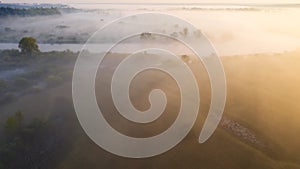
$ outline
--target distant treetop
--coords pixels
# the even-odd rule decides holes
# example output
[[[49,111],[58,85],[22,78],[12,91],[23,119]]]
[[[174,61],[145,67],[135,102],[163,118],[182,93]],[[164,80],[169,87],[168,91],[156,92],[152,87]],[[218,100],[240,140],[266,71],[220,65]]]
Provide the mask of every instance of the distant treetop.
[[[52,8],[54,7],[48,8],[18,8],[4,7],[0,7],[0,17],[15,16],[20,16],[24,17],[29,16],[37,16],[42,15],[40,16],[55,15],[61,15],[61,13],[58,8]]]
[[[20,51],[25,54],[30,54],[34,53],[39,52],[39,48],[37,42],[35,41],[37,40],[31,37],[24,37],[20,40],[19,45],[18,47],[22,50]]]

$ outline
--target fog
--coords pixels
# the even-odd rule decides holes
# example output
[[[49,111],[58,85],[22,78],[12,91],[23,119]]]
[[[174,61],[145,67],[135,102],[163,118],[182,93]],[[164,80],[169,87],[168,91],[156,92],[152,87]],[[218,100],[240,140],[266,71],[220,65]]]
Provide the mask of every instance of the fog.
[[[207,7],[184,7],[162,6],[156,7],[150,6],[131,6],[127,8],[123,6],[111,5],[102,5],[92,7],[98,9],[85,9],[78,12],[70,13],[64,13],[60,16],[22,17],[21,18],[15,17],[1,19],[0,26],[1,24],[0,34],[2,43],[16,43],[24,36],[31,36],[37,38],[39,43],[54,44],[84,44],[92,34],[106,24],[115,20],[123,16],[145,12],[157,12],[166,13],[177,16],[190,22],[202,31],[210,40],[215,46],[221,56],[262,53],[291,51],[300,48],[300,34],[299,30],[300,24],[297,20],[300,16],[299,8],[254,7],[249,8],[245,7],[221,7],[217,8]],[[113,40],[118,39],[118,29],[112,29],[110,34],[103,38],[100,43],[109,43]],[[170,30],[165,30],[162,26],[161,31],[170,35],[175,32],[179,34],[185,29],[178,25],[174,25],[174,29]],[[73,45],[61,45],[63,46],[50,48],[44,47],[46,51],[51,50],[68,48],[72,50],[78,49],[78,46],[70,47]],[[143,25],[130,25],[130,23],[120,23],[120,28],[126,24],[126,30],[133,29],[137,26],[147,26],[146,21]],[[188,36],[193,37],[194,33],[188,31]],[[82,5],[77,7],[80,8],[92,8]],[[1,49],[6,47],[1,44]]]
[[[1,51],[0,63],[0,126],[17,110],[21,110],[28,119],[37,118],[46,119],[49,126],[54,126],[41,142],[41,146],[35,142],[30,143],[39,147],[37,153],[26,147],[31,155],[39,156],[41,160],[24,160],[23,149],[11,151],[21,154],[20,159],[12,158],[11,163],[3,162],[4,168],[13,168],[4,165],[14,165],[24,161],[43,166],[27,168],[130,168],[134,169],[149,168],[162,169],[169,168],[229,168],[233,169],[250,168],[271,168],[275,169],[290,168],[300,169],[300,136],[299,112],[300,58],[300,23],[296,21],[300,16],[300,8],[221,6],[153,6],[122,6],[97,4],[99,6],[75,6],[82,9],[59,15],[31,17],[9,17],[0,19],[0,49],[17,49],[19,40],[25,36],[31,36],[37,39],[40,51],[31,55],[13,50]],[[181,104],[180,87],[174,78],[163,72],[150,69],[137,74],[131,82],[129,90],[130,100],[136,109],[144,111],[150,107],[149,94],[153,89],[161,89],[166,95],[168,101],[162,116],[152,123],[143,124],[133,123],[124,118],[117,110],[111,92],[112,77],[117,67],[131,53],[139,51],[153,59],[155,52],[139,50],[145,47],[157,48],[181,54],[181,59],[188,65],[198,82],[201,100],[199,112],[195,125],[184,140],[171,150],[156,157],[144,159],[120,158],[97,146],[85,133],[77,119],[72,100],[72,78],[78,54],[65,50],[80,51],[86,42],[94,33],[105,25],[121,17],[142,12],[159,12],[177,16],[193,24],[199,30],[193,30],[188,26],[178,23],[168,22],[162,18],[138,21],[139,17],[129,17],[125,20],[116,22],[114,26],[101,30],[102,34],[84,49],[89,50],[83,59],[87,65],[81,69],[88,73],[82,76],[94,75],[87,71],[97,66],[93,59],[99,56],[92,51],[100,52],[110,46],[124,34],[133,35],[122,40],[120,45],[113,47],[98,66],[94,85],[96,101],[105,119],[115,130],[128,136],[142,138],[157,135],[170,127],[178,116]],[[201,33],[205,34],[215,47],[220,55],[226,76],[227,90],[226,105],[221,123],[210,139],[203,144],[199,144],[198,138],[210,107],[212,90],[209,75],[201,61],[181,44],[170,37],[178,37],[188,41],[201,37]],[[151,29],[169,35],[166,37],[149,33],[149,25],[154,25]],[[7,149],[0,149],[0,169],[3,158],[7,156]],[[138,28],[148,28],[141,34],[129,34]],[[173,62],[164,60],[157,64],[167,65],[173,68]],[[1,145],[2,129],[0,128],[0,147],[15,144],[10,142]],[[88,81],[82,80],[85,86]],[[131,68],[133,63],[126,66]],[[157,43],[152,46],[152,41]]]

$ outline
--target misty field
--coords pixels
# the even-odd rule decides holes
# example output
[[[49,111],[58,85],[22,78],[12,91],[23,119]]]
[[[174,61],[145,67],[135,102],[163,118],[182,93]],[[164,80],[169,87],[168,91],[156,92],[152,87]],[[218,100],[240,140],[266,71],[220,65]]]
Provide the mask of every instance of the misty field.
[[[206,6],[154,5],[145,4],[141,6],[128,5],[120,6],[98,4],[95,8],[74,8],[67,5],[52,6],[15,4],[11,7],[2,7],[3,3],[0,7],[0,169],[93,169],[97,168],[118,169],[238,169],[300,169],[300,106],[299,102],[300,94],[300,52],[299,15],[299,6],[230,6],[222,5],[215,7]],[[209,109],[211,98],[211,91],[209,77],[201,61],[195,56],[174,43],[167,41],[160,41],[156,46],[163,45],[174,50],[178,57],[189,66],[197,80],[201,97],[199,113],[194,126],[185,139],[172,149],[158,156],[142,159],[123,158],[110,153],[96,145],[87,135],[78,121],[72,100],[72,81],[74,66],[83,46],[94,32],[115,19],[131,14],[149,12],[163,12],[183,18],[200,29],[192,31],[178,24],[171,25],[169,30],[159,24],[158,30],[172,39],[179,37],[190,42],[204,33],[218,52],[226,74],[227,94],[225,110],[218,128],[209,140],[202,144],[197,141]],[[168,102],[162,116],[150,123],[144,124],[133,123],[124,118],[116,109],[111,94],[111,86],[112,76],[116,68],[132,49],[144,47],[142,43],[146,41],[165,40],[148,32],[144,32],[109,51],[98,69],[95,84],[95,95],[104,117],[115,130],[126,135],[139,138],[153,136],[163,132],[176,120],[180,107],[180,90],[175,80],[169,75],[157,70],[147,70],[140,73],[132,80],[129,91],[131,103],[139,110],[146,111],[150,105],[148,100],[149,94],[153,89],[161,89],[165,92]],[[112,29],[105,36],[90,44],[91,48],[102,49],[121,37],[120,29]],[[132,24],[136,18],[132,16],[128,23],[119,22],[120,28],[125,30],[148,26],[146,21],[140,24]],[[25,37],[30,43],[20,44]],[[150,57],[156,54],[144,52]],[[93,51],[84,51],[94,56]],[[166,61],[160,64],[173,64]],[[156,23],[165,23],[162,19]]]
[[[92,142],[83,131],[76,117],[72,102],[71,84],[68,80],[51,88],[47,88],[37,93],[31,93],[23,95],[0,107],[1,115],[1,126],[6,118],[17,110],[21,110],[28,121],[33,118],[40,118],[57,125],[54,135],[63,140],[60,150],[53,154],[45,157],[51,164],[51,168],[174,168],[259,168],[279,168],[300,168],[299,159],[300,155],[299,138],[296,134],[300,132],[299,117],[299,105],[296,100],[300,95],[298,88],[300,81],[298,76],[300,59],[298,51],[278,54],[261,54],[242,56],[223,57],[222,60],[227,78],[228,90],[227,100],[223,120],[214,134],[205,144],[199,144],[197,140],[204,120],[209,107],[210,97],[209,81],[204,68],[199,66],[200,62],[190,56],[193,61],[190,66],[193,71],[197,72],[197,79],[200,84],[201,102],[198,118],[194,127],[185,140],[171,150],[159,156],[145,159],[129,159],[116,156],[105,151]],[[109,90],[111,76],[114,70],[100,68],[97,76],[96,89],[98,103],[104,113],[105,117],[115,129],[131,136],[143,137],[157,134],[167,128],[175,119],[179,109],[180,97],[177,86],[173,79],[162,73],[154,71],[147,71],[136,77],[132,83],[130,94],[134,106],[141,110],[145,110],[149,105],[147,99],[149,91],[154,88],[160,88],[167,94],[168,104],[163,116],[153,123],[142,125],[133,124],[123,119],[113,105]],[[124,58],[124,54],[112,54],[101,63],[113,68]],[[59,58],[52,61],[58,62]]]

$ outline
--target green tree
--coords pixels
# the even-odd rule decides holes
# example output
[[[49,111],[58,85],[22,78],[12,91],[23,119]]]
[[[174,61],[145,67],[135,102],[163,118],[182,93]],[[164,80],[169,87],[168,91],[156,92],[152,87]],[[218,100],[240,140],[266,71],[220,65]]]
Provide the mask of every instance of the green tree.
[[[19,47],[21,50],[21,52],[26,54],[30,54],[34,53],[39,52],[39,48],[37,42],[35,41],[37,40],[31,37],[24,37],[20,40],[18,48]]]

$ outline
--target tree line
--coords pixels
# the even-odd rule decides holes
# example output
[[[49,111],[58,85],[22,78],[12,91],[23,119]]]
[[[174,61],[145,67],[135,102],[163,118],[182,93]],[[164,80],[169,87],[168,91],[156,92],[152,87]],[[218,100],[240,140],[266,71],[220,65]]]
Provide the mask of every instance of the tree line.
[[[35,8],[23,9],[7,7],[0,7],[0,17],[15,16],[23,16],[21,17],[30,16],[34,16],[45,15],[43,16],[50,15],[59,15],[62,13],[56,8]]]

